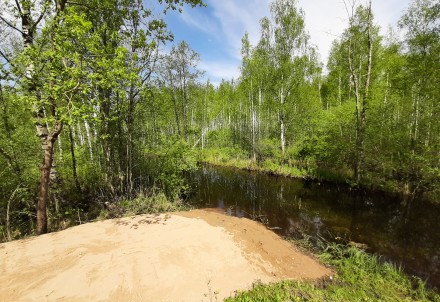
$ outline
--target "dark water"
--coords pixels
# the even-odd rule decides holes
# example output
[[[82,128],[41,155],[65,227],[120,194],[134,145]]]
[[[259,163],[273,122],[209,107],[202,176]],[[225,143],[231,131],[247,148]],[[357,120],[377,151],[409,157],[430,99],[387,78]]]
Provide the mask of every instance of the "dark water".
[[[355,193],[348,188],[303,181],[228,168],[205,166],[190,179],[195,189],[195,195],[191,197],[191,203],[201,207],[220,207],[235,216],[252,218],[262,221],[281,235],[298,238],[302,233],[313,237],[319,236],[335,242],[337,236],[368,246],[367,251],[380,254],[386,259],[400,265],[409,273],[420,277],[431,285],[440,289],[440,207],[416,200],[406,205],[396,197],[385,197],[381,194]]]

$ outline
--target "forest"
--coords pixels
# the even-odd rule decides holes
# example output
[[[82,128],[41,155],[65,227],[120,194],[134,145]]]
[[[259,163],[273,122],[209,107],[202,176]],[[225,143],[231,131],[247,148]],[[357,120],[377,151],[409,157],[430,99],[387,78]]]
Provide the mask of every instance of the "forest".
[[[436,0],[414,0],[401,17],[398,26],[382,37],[370,5],[347,5],[348,22],[342,35],[334,40],[328,62],[321,62],[305,28],[305,15],[294,0],[273,0],[270,7],[271,15],[260,20],[260,39],[252,46],[247,33],[242,39],[240,78],[224,79],[217,87],[205,79],[199,65],[200,57],[185,40],[171,44],[174,38],[163,19],[142,1],[116,0],[39,1],[17,0],[0,3],[0,242],[57,230],[102,216],[111,217],[111,212],[129,210],[137,213],[179,207],[186,195],[191,194],[191,188],[185,180],[185,174],[196,169],[201,162],[242,166],[299,177],[346,183],[354,187],[398,193],[416,200],[421,197],[437,203],[440,199],[440,5]],[[200,0],[158,0],[164,13],[206,5]],[[173,45],[165,52],[164,45]]]

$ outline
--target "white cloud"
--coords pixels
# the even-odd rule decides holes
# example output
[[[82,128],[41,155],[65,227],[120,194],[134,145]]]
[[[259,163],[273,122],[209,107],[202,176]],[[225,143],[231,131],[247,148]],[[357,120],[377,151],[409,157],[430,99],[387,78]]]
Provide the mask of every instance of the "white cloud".
[[[233,61],[211,61],[203,60],[199,65],[199,69],[206,71],[205,78],[209,78],[214,85],[219,85],[222,79],[228,80],[237,79],[240,75],[239,67],[240,62],[235,60]]]
[[[305,17],[306,28],[311,37],[311,42],[318,46],[322,61],[326,63],[331,46],[333,40],[337,39],[348,25],[348,15],[345,7],[344,0],[299,0],[298,5],[305,10]],[[382,34],[386,33],[390,24],[394,26],[409,4],[410,0],[386,0],[388,1],[372,0],[372,8],[374,15],[376,24],[380,25]],[[357,3],[366,5],[366,0],[358,0]],[[350,1],[346,0],[345,2],[349,5]]]
[[[198,29],[200,31],[212,34],[216,32],[218,32],[219,28],[218,27],[213,20],[209,18],[206,14],[203,14],[193,9],[189,9],[191,10],[183,10],[180,16],[181,19],[187,24]]]
[[[395,25],[408,8],[410,4],[411,0],[393,0],[391,1],[374,1],[372,4],[372,8],[375,15],[376,20],[382,28],[385,28],[389,25]]]
[[[209,34],[211,38],[207,41],[215,40],[214,45],[219,45],[225,50],[219,51],[201,52],[201,60],[199,67],[207,72],[204,78],[210,78],[213,84],[219,84],[222,78],[228,80],[234,78],[238,78],[240,74],[239,68],[241,57],[240,51],[241,47],[241,40],[246,32],[249,34],[250,42],[254,45],[258,42],[260,34],[260,19],[269,15],[269,0],[207,0],[208,8],[199,10],[189,9],[184,9],[182,14],[178,18],[195,30],[193,34],[197,35],[197,31]],[[220,55],[219,57],[213,59],[213,53]]]
[[[269,0],[250,0],[246,1],[228,0],[217,1],[212,0],[208,3],[214,8],[214,15],[220,23],[222,31],[228,45],[229,45],[231,54],[236,58],[240,58],[241,40],[245,33],[248,32],[251,44],[255,45],[259,38],[260,25],[259,22],[263,17],[269,15]]]
[[[260,36],[260,19],[266,16],[270,16],[270,0],[206,0],[209,10],[185,10],[180,18],[187,24],[201,32],[208,33],[213,40],[220,41],[225,52],[229,54],[230,60],[223,56],[214,61],[208,53],[201,53],[202,58],[209,57],[212,61],[202,61],[203,69],[207,70],[207,76],[218,81],[222,78],[228,79],[239,76],[238,68],[241,57],[240,53],[241,45],[241,40],[244,34],[248,32],[251,44],[256,45]],[[311,43],[317,46],[323,63],[326,63],[333,41],[339,37],[348,24],[348,18],[345,3],[349,4],[352,0],[298,0],[298,7],[305,11],[305,19],[306,29],[311,37]],[[395,25],[409,4],[410,0],[373,0],[373,12],[375,16],[375,23],[381,26],[382,35],[386,34],[389,25]],[[366,4],[368,0],[354,0],[361,4]]]
[[[311,37],[311,42],[318,47],[319,52],[323,61],[326,62],[331,46],[333,40],[340,36],[347,23],[347,16],[343,0],[328,0],[324,1],[314,0],[299,0],[298,6],[304,10],[305,14],[305,21],[306,29],[309,33]]]

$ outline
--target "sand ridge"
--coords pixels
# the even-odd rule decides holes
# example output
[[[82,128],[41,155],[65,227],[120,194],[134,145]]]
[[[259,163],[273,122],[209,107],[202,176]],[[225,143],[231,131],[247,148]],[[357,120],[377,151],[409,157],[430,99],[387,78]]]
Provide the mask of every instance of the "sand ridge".
[[[319,278],[332,273],[313,259],[297,251],[292,245],[258,223],[244,218],[231,217],[214,210],[195,210],[176,214],[144,215],[84,224],[59,232],[7,243],[0,245],[0,301],[215,301],[233,295],[236,290],[249,288],[255,281],[272,282],[285,279]]]

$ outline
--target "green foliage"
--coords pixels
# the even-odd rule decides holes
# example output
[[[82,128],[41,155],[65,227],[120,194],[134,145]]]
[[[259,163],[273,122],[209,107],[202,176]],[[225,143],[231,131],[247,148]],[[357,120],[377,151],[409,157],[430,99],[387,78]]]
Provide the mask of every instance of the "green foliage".
[[[5,241],[22,237],[32,233],[32,222],[34,215],[34,209],[33,200],[39,172],[36,163],[39,150],[35,144],[37,140],[34,134],[33,126],[22,122],[25,120],[30,120],[32,116],[20,105],[20,99],[16,94],[16,90],[9,86],[5,86],[0,81],[0,168],[0,225],[2,230],[0,234],[0,241]],[[8,212],[9,208],[9,226],[7,226]]]
[[[18,1],[3,5],[10,23],[0,20],[2,29],[6,29],[5,36],[14,36],[11,32],[22,27],[20,23],[26,16],[31,27],[28,37],[23,33],[22,45],[8,38],[1,46],[0,103],[0,165],[5,168],[0,171],[0,223],[2,235],[8,233],[9,239],[32,233],[41,157],[45,140],[56,128],[61,131],[54,141],[54,160],[48,201],[49,229],[54,230],[95,218],[98,201],[107,200],[131,199],[139,192],[147,190],[149,174],[155,176],[151,184],[160,187],[172,201],[187,190],[183,174],[195,167],[195,156],[190,149],[189,139],[184,143],[178,140],[171,141],[159,139],[170,135],[167,109],[173,108],[157,97],[160,85],[151,79],[151,74],[159,71],[158,46],[172,39],[172,35],[166,28],[166,23],[151,12],[153,8],[144,6],[142,1],[91,0],[57,6],[55,2],[45,1],[43,6],[31,5],[28,17],[19,9],[30,1]],[[193,6],[204,6],[200,0],[165,0],[165,10],[179,8],[185,3]],[[143,151],[148,148],[161,159],[151,163]],[[148,200],[163,205],[163,197],[155,197]],[[187,133],[196,136],[198,127],[191,127]],[[9,224],[6,230],[6,208],[9,203]],[[148,203],[139,201],[139,208],[146,208]],[[35,124],[39,132],[35,136]]]
[[[34,206],[32,202],[33,192],[19,185],[12,189],[7,188],[4,184],[1,188],[4,198],[0,199],[1,213],[0,220],[0,242],[2,242],[22,238],[33,234],[32,223],[34,215]],[[9,225],[7,220],[7,219],[9,219]]]
[[[233,141],[233,135],[229,129],[220,129],[218,130],[209,131],[209,132],[206,136],[206,140],[208,144],[209,147],[215,147],[228,149],[228,146],[230,146],[230,142]]]
[[[207,161],[216,164],[229,162],[231,160],[236,160],[236,161],[248,159],[249,155],[243,150],[238,147],[223,147],[219,148],[211,148],[205,149],[201,151],[203,161]]]
[[[197,154],[188,144],[185,140],[177,138],[171,138],[164,141],[158,149],[152,150],[147,150],[148,160],[148,173],[153,177],[155,185],[164,190],[167,197],[172,200],[176,200],[187,193],[190,189],[186,182],[185,174],[194,170],[197,168]]]
[[[255,151],[257,158],[258,161],[264,161],[268,159],[272,159],[276,160],[281,158],[282,156],[281,151],[279,147],[278,141],[273,139],[261,139],[256,145],[256,151]]]
[[[323,158],[327,155],[327,150],[328,146],[325,140],[325,137],[321,136],[311,136],[313,137],[308,137],[298,142],[294,145],[288,149],[287,154],[288,152],[289,157],[304,161],[312,161],[316,159]],[[309,162],[308,166],[312,166]]]
[[[321,261],[335,268],[336,273],[331,279],[325,278],[316,282],[304,281],[285,281],[273,284],[255,284],[250,291],[237,293],[235,297],[228,298],[226,301],[333,301],[432,301],[440,301],[440,296],[432,290],[428,289],[420,279],[407,276],[398,268],[393,265],[354,247],[333,244],[326,247],[320,254]]]

